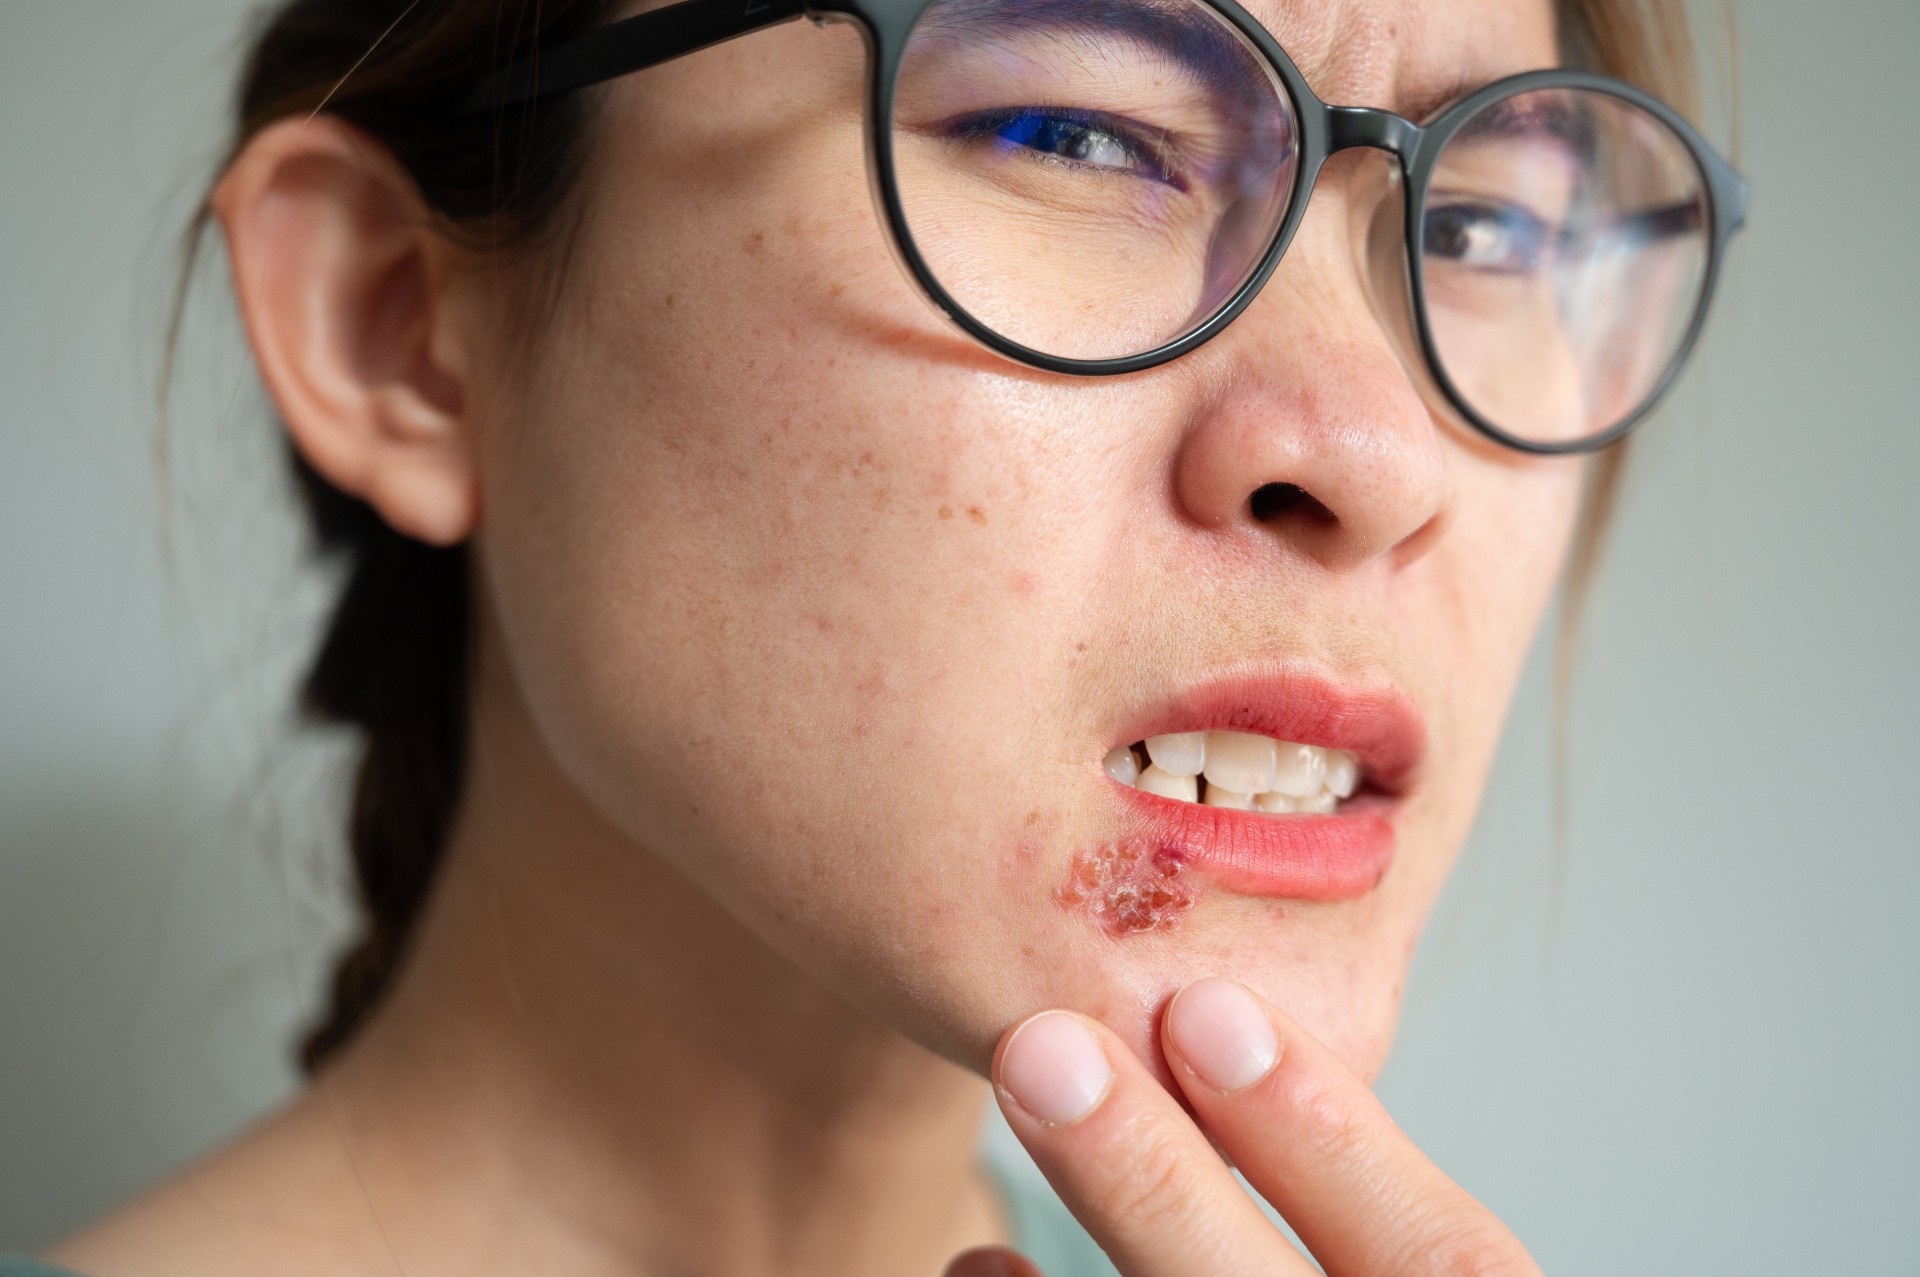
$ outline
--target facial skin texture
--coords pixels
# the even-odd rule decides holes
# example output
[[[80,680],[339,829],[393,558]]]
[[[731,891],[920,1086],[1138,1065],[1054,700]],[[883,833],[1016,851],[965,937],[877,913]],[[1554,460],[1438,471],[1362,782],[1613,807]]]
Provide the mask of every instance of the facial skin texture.
[[[612,88],[575,262],[527,383],[488,386],[478,465],[488,647],[562,775],[643,856],[659,857],[825,986],[951,1058],[984,1069],[996,1036],[1021,1013],[1061,1005],[1099,1016],[1150,1057],[1153,1009],[1191,976],[1217,971],[1262,989],[1367,1076],[1383,1061],[1416,931],[1470,822],[1514,678],[1554,579],[1577,504],[1580,463],[1510,456],[1440,421],[1403,366],[1364,285],[1350,188],[1379,179],[1383,157],[1349,153],[1329,166],[1289,257],[1252,308],[1224,335],[1185,360],[1133,378],[1069,379],[1011,366],[948,329],[896,268],[871,211],[860,154],[861,47],[852,30],[789,25],[622,80]],[[1308,660],[1337,676],[1399,685],[1426,715],[1429,753],[1400,821],[1399,855],[1379,889],[1354,902],[1314,906],[1209,892],[1177,926],[1116,938],[1052,901],[1075,856],[1116,836],[1099,763],[1127,714],[1174,687],[1279,655]],[[1257,6],[1325,100],[1397,106],[1554,60],[1551,21],[1544,4]],[[1247,498],[1264,483],[1296,483],[1330,511],[1255,522]]]

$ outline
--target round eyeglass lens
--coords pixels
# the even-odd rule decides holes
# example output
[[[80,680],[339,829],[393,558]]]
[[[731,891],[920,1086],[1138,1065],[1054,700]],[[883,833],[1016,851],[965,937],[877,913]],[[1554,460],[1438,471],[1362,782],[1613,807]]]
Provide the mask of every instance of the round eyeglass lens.
[[[1467,407],[1507,434],[1539,444],[1567,444],[1598,437],[1629,418],[1658,393],[1679,356],[1702,303],[1710,251],[1709,208],[1704,176],[1687,145],[1659,117],[1617,96],[1596,91],[1559,88],[1515,94],[1482,107],[1452,135],[1437,160],[1422,213],[1421,275],[1426,320],[1441,372]]]
[[[970,317],[1003,338],[1046,355],[1087,361],[1147,354],[1189,334],[1221,312],[1257,269],[1285,219],[1297,168],[1296,116],[1283,85],[1257,49],[1219,13],[1197,0],[934,0],[913,30],[895,88],[891,137],[897,190],[913,245],[941,290]]]

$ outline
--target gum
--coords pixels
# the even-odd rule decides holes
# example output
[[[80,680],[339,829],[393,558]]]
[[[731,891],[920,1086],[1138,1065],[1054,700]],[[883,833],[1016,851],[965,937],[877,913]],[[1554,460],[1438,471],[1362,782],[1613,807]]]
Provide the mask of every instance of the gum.
[[[1087,914],[1110,935],[1117,938],[1172,927],[1197,899],[1196,885],[1183,877],[1183,865],[1178,854],[1149,840],[1134,838],[1113,841],[1077,851],[1055,899],[1061,907]]]

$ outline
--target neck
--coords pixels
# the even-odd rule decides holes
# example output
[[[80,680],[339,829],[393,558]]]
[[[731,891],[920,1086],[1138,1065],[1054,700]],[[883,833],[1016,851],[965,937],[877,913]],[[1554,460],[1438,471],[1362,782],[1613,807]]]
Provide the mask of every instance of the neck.
[[[560,775],[511,697],[486,694],[484,674],[466,795],[440,876],[403,975],[378,1013],[315,1088],[358,1162],[403,1200],[381,1220],[397,1258],[409,1259],[408,1229],[420,1232],[417,1272],[562,1269],[596,1273],[935,1273],[964,1247],[1004,1239],[1004,1224],[973,1150],[986,1097],[984,1082],[855,1010],[766,947],[664,862],[608,826]]]

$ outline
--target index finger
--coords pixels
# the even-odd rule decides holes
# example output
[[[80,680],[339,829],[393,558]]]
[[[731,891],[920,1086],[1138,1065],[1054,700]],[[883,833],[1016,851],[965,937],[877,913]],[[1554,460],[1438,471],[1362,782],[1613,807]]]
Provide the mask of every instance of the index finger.
[[[1539,1269],[1512,1233],[1488,1210],[1441,1172],[1395,1124],[1368,1088],[1319,1042],[1265,1001],[1233,981],[1212,978],[1196,981],[1174,996],[1162,1021],[1162,1047],[1173,1072],[1205,1126],[1254,1187],[1271,1202],[1330,1273],[1369,1277],[1463,1274],[1485,1277],[1538,1277]]]
[[[1316,1271],[1268,1221],[1187,1113],[1119,1039],[1096,1021],[1065,1011],[1048,1011],[1025,1020],[1003,1038],[992,1065],[996,1091],[1009,1123],[1065,1204],[1127,1277],[1311,1277]]]

